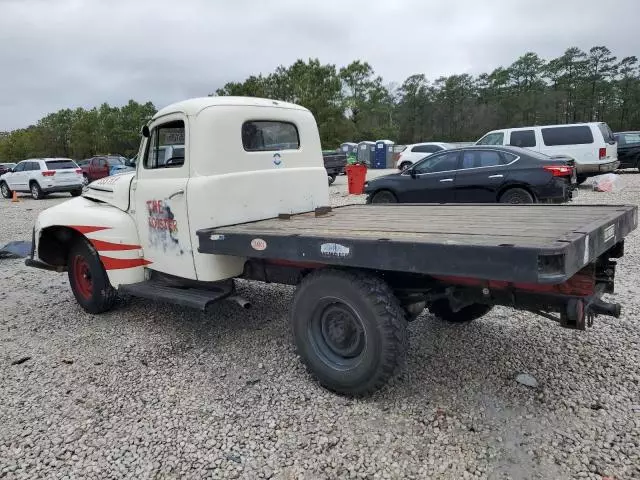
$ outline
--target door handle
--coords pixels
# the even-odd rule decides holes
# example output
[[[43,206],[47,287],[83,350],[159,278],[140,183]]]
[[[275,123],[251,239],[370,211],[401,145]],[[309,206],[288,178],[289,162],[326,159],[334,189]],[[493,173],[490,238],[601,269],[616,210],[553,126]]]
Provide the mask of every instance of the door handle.
[[[176,196],[184,194],[184,190],[179,190],[168,197],[168,199],[171,199]]]
[[[501,174],[497,174],[495,175],[491,175],[487,178],[503,178],[503,175]]]
[[[446,179],[441,179],[440,182],[452,182],[453,180],[453,178],[450,178]]]

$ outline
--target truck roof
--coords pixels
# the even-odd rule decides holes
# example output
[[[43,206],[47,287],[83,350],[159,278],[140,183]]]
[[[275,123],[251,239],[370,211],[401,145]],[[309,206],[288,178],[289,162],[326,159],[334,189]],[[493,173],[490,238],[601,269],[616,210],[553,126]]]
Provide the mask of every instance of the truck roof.
[[[307,109],[295,104],[276,100],[253,97],[219,96],[214,96],[210,97],[202,97],[190,99],[171,104],[159,110],[153,117],[153,119],[172,113],[182,113],[188,116],[192,116],[196,115],[206,108],[217,106],[243,106],[281,108],[308,111]]]

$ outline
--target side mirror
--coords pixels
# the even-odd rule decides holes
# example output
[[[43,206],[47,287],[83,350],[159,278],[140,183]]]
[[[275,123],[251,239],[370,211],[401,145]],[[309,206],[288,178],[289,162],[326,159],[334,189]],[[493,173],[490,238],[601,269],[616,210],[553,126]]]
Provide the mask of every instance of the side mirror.
[[[417,176],[417,175],[414,168],[410,168],[409,173],[411,177],[411,178],[415,179]]]
[[[142,133],[143,137],[148,138],[150,137],[150,131],[148,125],[144,125],[142,128]]]

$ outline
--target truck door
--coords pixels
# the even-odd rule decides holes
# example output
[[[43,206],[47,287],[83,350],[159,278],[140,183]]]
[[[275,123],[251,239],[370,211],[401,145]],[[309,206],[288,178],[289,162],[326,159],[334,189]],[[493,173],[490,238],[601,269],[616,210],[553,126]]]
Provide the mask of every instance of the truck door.
[[[186,193],[189,177],[188,142],[180,153],[184,156],[165,159],[162,153],[169,146],[187,141],[186,118],[179,114],[172,114],[156,120],[150,127],[150,135],[145,144],[143,158],[137,163],[137,175],[131,186],[136,220],[145,260],[150,262],[148,268],[184,278],[196,279],[189,225]]]

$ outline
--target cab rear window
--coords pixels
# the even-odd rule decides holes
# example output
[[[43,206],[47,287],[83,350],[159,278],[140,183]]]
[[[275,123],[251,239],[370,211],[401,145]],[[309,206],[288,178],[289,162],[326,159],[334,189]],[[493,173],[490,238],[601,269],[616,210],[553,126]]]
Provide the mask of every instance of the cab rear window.
[[[288,122],[265,120],[254,120],[245,122],[242,126],[242,140],[243,146],[246,151],[266,151],[295,150],[300,148],[299,134],[296,126],[292,123]]]
[[[74,169],[78,168],[74,162],[70,160],[54,160],[50,161],[45,161],[46,166],[48,170]]]

